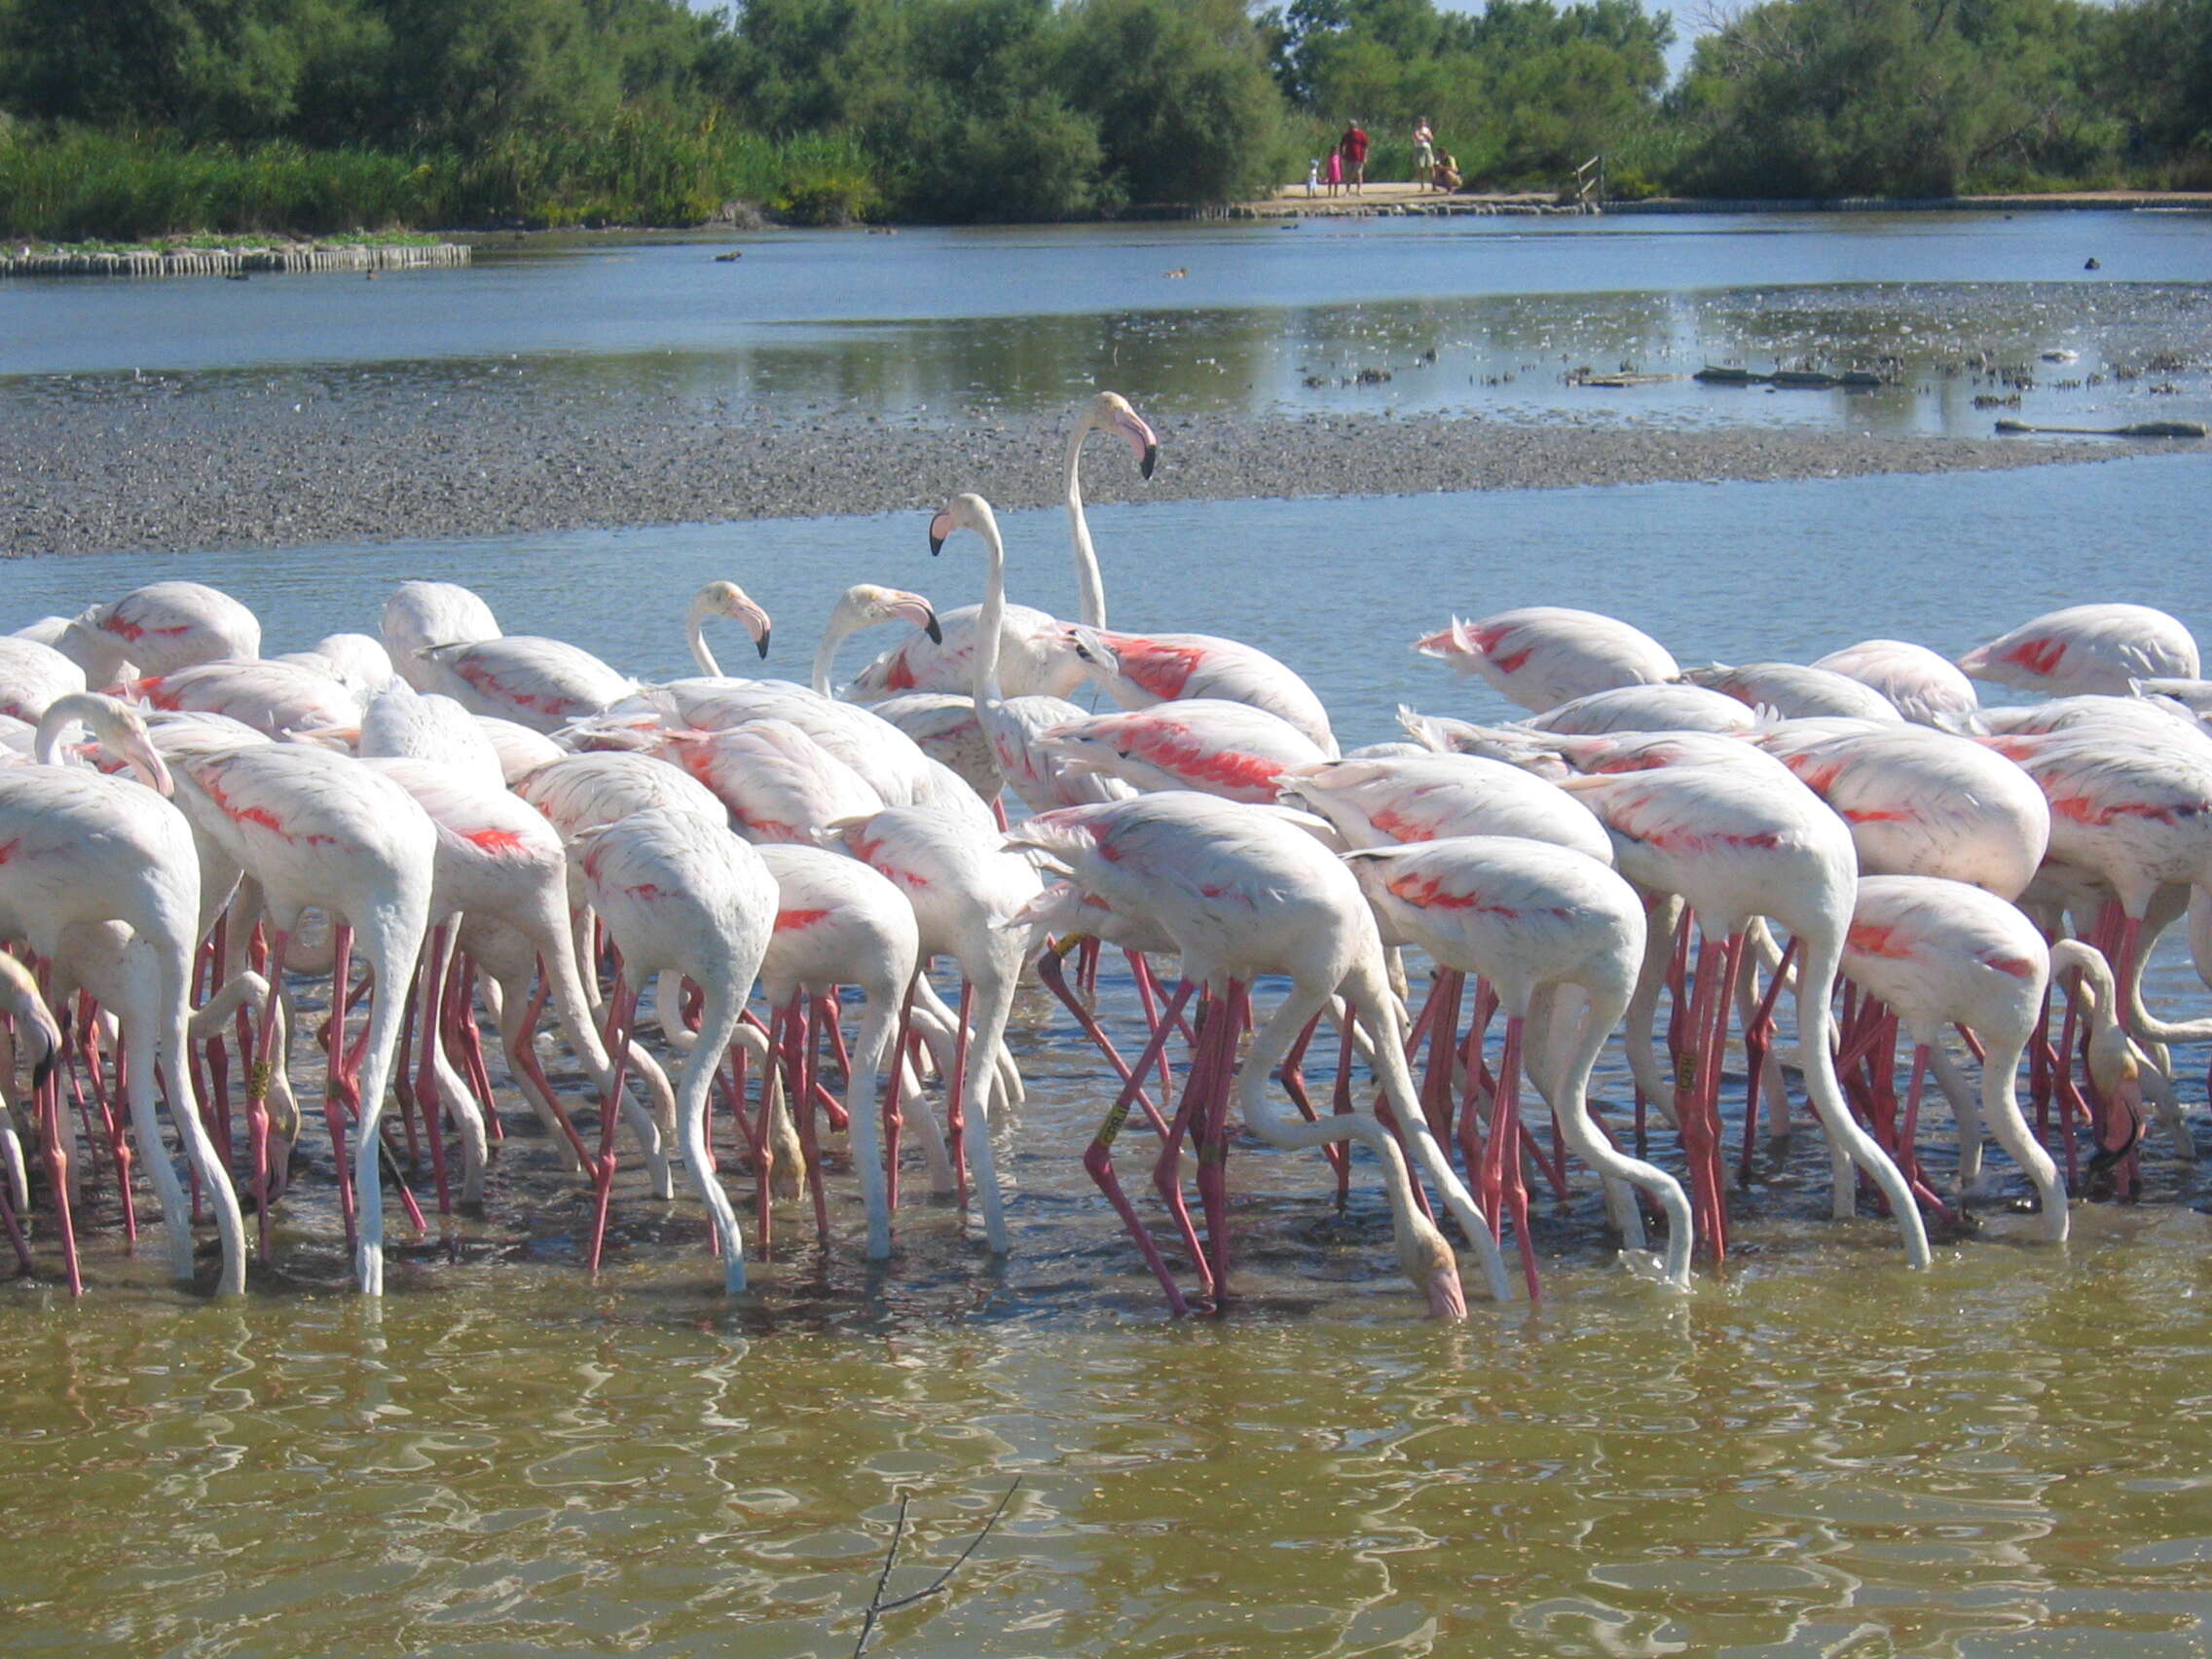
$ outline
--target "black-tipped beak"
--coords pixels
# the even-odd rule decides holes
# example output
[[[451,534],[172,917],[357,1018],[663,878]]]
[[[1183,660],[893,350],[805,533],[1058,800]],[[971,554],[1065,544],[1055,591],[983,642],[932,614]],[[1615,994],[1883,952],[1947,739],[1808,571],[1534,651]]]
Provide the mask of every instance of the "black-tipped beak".
[[[1158,457],[1158,443],[1149,443],[1145,446],[1140,461],[1140,477],[1148,482],[1154,474]]]
[[[769,630],[764,630],[757,640],[756,645],[759,657],[764,660],[769,653],[771,634]]]
[[[929,538],[931,552],[933,556],[940,554],[945,538],[933,532]]]
[[[938,618],[933,609],[924,626],[925,632],[933,644],[942,644],[941,628]],[[937,550],[933,546],[933,553]]]
[[[34,1066],[32,1076],[34,1090],[43,1089],[54,1072],[59,1057],[58,1049],[50,1047],[45,1054]]]

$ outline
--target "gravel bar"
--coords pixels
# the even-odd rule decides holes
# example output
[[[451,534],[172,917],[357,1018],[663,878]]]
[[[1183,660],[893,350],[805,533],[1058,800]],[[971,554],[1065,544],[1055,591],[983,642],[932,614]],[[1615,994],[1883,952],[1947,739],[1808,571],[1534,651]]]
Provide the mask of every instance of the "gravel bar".
[[[933,509],[957,490],[977,490],[1005,509],[1056,501],[1064,418],[981,415],[960,424],[838,416],[769,415],[637,392],[556,401],[390,383],[325,397],[239,379],[210,386],[77,380],[62,393],[18,386],[0,405],[0,552],[15,555],[301,545]],[[1679,481],[1768,480],[1986,469],[2156,453],[2179,444],[1849,434],[1792,426],[1684,429],[1423,416],[1170,414],[1159,421],[1161,463],[1149,486],[1106,458],[1086,470],[1091,501],[1367,496]]]

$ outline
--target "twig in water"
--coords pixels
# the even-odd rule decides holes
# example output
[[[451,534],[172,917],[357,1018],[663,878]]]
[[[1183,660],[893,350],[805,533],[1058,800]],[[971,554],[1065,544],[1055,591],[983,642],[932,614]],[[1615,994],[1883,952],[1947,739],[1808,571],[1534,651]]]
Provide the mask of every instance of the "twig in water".
[[[1020,1486],[1022,1481],[1017,1475],[967,1547],[936,1579],[919,1591],[886,1601],[883,1597],[889,1578],[896,1566],[906,1524],[910,1494],[902,1492],[890,1546],[868,1605],[854,1652],[854,1659],[862,1659],[882,1615],[913,1604],[944,1592],[955,1574],[990,1533]]]

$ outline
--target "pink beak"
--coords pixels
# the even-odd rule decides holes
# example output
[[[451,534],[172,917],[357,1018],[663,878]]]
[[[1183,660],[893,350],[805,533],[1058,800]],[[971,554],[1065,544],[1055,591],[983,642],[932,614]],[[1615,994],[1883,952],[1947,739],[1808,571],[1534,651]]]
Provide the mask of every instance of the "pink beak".
[[[1456,1267],[1440,1266],[1430,1276],[1423,1287],[1431,1317],[1441,1321],[1454,1323],[1464,1322],[1468,1314],[1462,1287]]]
[[[901,592],[895,596],[888,607],[890,614],[906,620],[923,629],[933,643],[941,643],[942,635],[936,613],[930,602],[918,595]]]

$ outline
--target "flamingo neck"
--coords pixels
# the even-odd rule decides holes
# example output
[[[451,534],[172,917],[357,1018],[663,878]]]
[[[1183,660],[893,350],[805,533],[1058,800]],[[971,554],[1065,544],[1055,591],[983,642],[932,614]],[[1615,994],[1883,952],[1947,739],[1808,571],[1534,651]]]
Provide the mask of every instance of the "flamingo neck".
[[[999,667],[1006,608],[1003,538],[993,518],[986,518],[978,527],[986,545],[987,576],[985,596],[978,614],[972,682],[973,693],[978,707],[995,706],[1003,701],[999,681]]]
[[[1070,438],[1065,459],[1065,498],[1079,587],[1080,617],[1084,625],[1100,630],[1106,627],[1106,607],[1102,577],[1086,515],[1080,484],[1080,457],[1084,442],[1094,426],[1088,412],[1078,423]]]
[[[723,678],[722,671],[705,640],[703,624],[706,612],[695,604],[687,615],[686,630],[690,652],[702,675],[712,678]]]
[[[810,681],[812,690],[825,697],[833,697],[832,675],[834,659],[844,641],[859,630],[862,624],[841,604],[831,614],[816,650]]]

